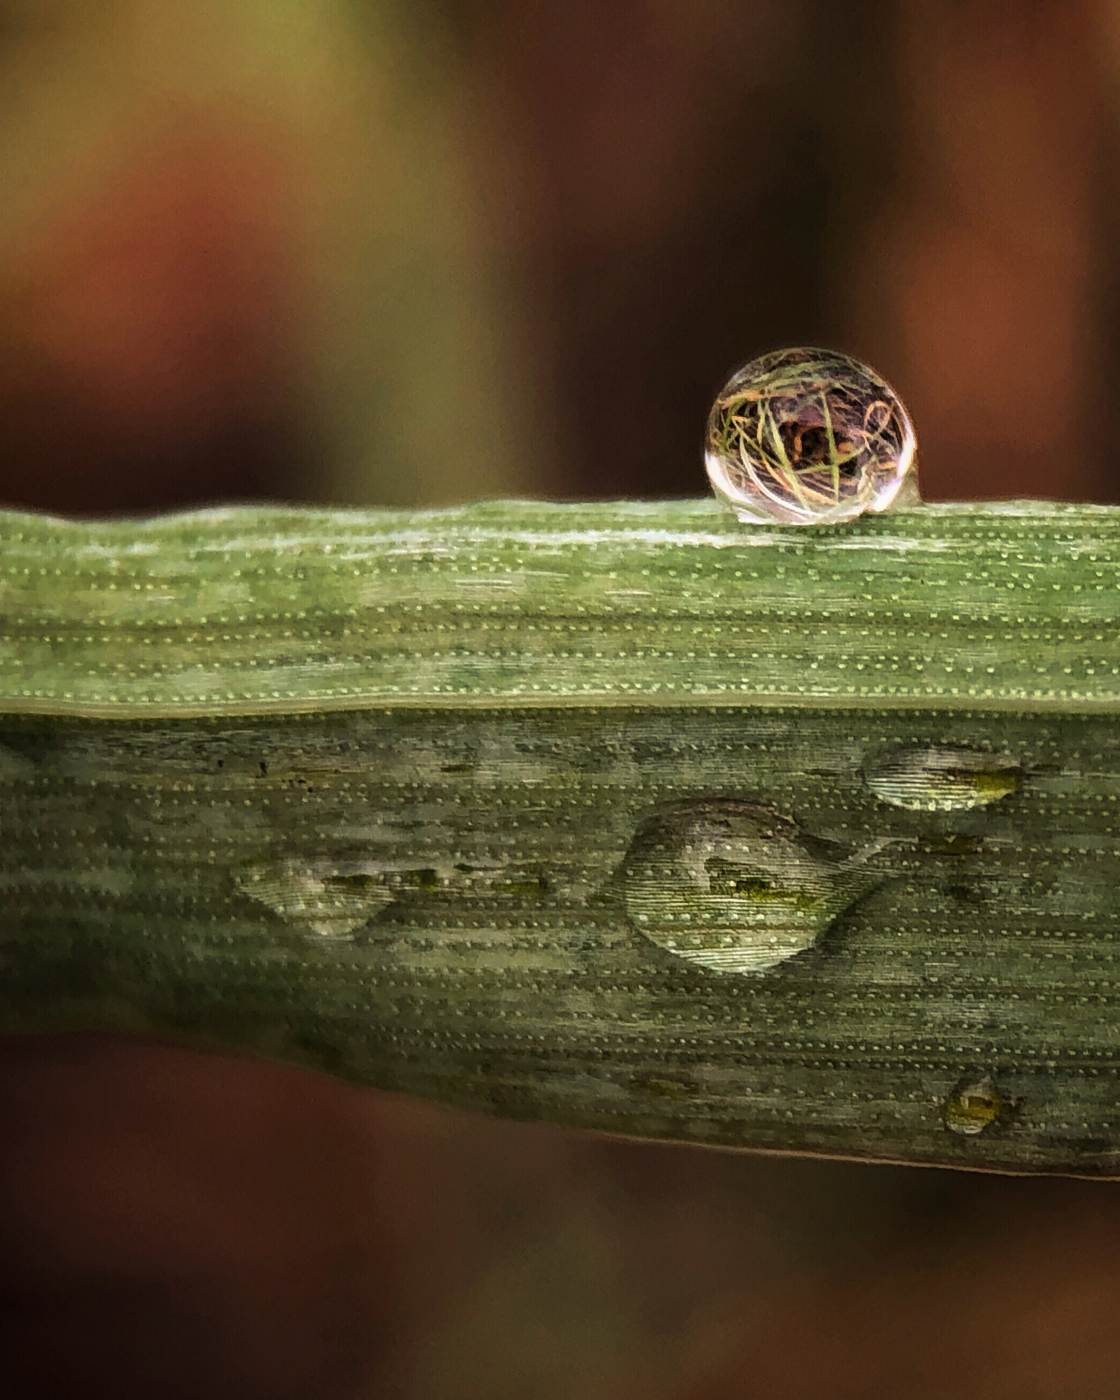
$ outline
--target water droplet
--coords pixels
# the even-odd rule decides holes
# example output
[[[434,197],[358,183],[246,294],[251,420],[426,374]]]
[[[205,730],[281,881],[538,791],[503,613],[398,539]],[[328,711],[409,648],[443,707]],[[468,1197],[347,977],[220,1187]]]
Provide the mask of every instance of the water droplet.
[[[848,521],[867,511],[884,511],[895,501],[915,462],[916,441],[911,421],[898,395],[873,369],[848,356],[828,350],[798,348],[766,353],[733,374],[716,399],[708,419],[705,463],[714,491],[744,522],[823,525]]]
[[[865,781],[872,792],[884,802],[914,811],[944,811],[973,808],[997,801],[1017,791],[1022,779],[1022,768],[1008,757],[953,747],[914,747],[893,753],[872,762],[865,770]]]
[[[990,1075],[967,1077],[958,1082],[945,1103],[943,1113],[945,1126],[950,1131],[963,1136],[975,1136],[981,1134],[1004,1115],[1009,1106]]]
[[[691,962],[720,972],[761,973],[815,946],[843,909],[885,877],[862,864],[882,843],[852,857],[835,844],[811,837],[794,822],[764,807],[733,799],[701,799],[673,804],[650,817],[638,829],[620,869],[626,909],[633,926],[660,947]]]
[[[305,924],[323,937],[348,937],[394,900],[395,894],[377,873],[371,874],[360,866],[331,865],[288,860],[250,867],[237,879],[240,890],[282,917]]]

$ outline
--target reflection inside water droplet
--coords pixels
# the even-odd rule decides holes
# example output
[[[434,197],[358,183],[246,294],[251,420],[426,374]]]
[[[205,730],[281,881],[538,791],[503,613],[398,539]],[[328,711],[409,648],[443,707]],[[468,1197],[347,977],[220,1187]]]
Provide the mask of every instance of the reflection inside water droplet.
[[[989,1074],[978,1077],[967,1077],[957,1084],[945,1102],[943,1113],[946,1129],[962,1136],[977,1136],[1000,1120],[1008,1105]]]
[[[912,747],[894,752],[868,763],[864,775],[867,786],[881,800],[895,806],[917,811],[943,811],[968,809],[993,803],[1016,792],[1022,781],[1022,767],[1005,755],[997,755],[956,747]]]
[[[897,498],[913,467],[916,447],[913,426],[897,394],[873,369],[848,355],[809,347],[767,353],[744,366],[728,380],[713,404],[708,420],[705,459],[707,474],[716,493],[744,522],[801,525],[833,524],[851,520],[868,510],[883,511]]]
[[[849,859],[840,848],[809,836],[794,822],[761,806],[731,799],[702,799],[675,804],[649,817],[637,831],[620,870],[627,914],[636,929],[662,948],[693,963],[721,972],[753,973],[766,971],[815,946],[843,909],[884,877],[860,865],[868,853]]]
[[[324,937],[348,937],[393,901],[396,896],[377,873],[371,874],[361,868],[287,860],[250,867],[237,880],[243,892],[283,917],[306,925]]]

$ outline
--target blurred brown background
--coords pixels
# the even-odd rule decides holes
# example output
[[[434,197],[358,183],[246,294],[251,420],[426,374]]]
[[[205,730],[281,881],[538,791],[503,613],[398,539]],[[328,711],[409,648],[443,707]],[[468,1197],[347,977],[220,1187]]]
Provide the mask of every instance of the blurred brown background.
[[[477,0],[0,0],[0,500],[62,512],[133,512],[256,497],[400,505],[500,495],[690,494],[703,489],[698,443],[710,398],[733,364],[781,343],[826,343],[867,358],[898,385],[918,422],[927,497],[1047,495],[1117,500],[1117,438],[1120,8],[1113,3],[732,0],[487,3]],[[14,1396],[400,1397],[407,1400],[712,1400],[743,1396],[990,1400],[1113,1400],[1120,1363],[1120,1187],[796,1161],[617,1143],[469,1118],[265,1066],[98,1038],[8,1041],[0,1049],[0,1378]]]

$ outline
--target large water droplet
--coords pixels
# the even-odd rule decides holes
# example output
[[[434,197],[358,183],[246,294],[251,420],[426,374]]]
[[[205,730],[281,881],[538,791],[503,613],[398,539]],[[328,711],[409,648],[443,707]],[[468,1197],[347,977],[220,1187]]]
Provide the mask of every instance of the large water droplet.
[[[766,971],[815,946],[842,910],[885,877],[861,865],[878,845],[852,858],[837,845],[808,836],[795,822],[759,805],[723,798],[683,801],[654,814],[639,827],[621,867],[625,906],[635,928],[662,948],[693,963],[721,972],[754,973]]]
[[[286,860],[253,866],[241,873],[237,883],[243,892],[283,917],[307,925],[322,937],[348,937],[394,900],[395,894],[377,874],[372,874],[358,866],[333,865]]]
[[[715,400],[708,419],[705,461],[712,488],[743,522],[821,525],[849,521],[866,511],[883,511],[893,503],[914,467],[916,444],[912,423],[897,394],[872,368],[848,356],[827,350],[799,348],[767,353],[744,366],[732,376]]]
[[[971,808],[993,803],[1018,791],[1022,777],[1021,767],[1009,757],[949,746],[920,746],[897,751],[875,760],[866,767],[864,775],[869,789],[883,801],[902,808],[920,811],[945,811]]]
[[[967,1077],[958,1082],[944,1104],[943,1116],[946,1129],[963,1136],[977,1136],[1000,1120],[1010,1106],[989,1074],[976,1077]]]

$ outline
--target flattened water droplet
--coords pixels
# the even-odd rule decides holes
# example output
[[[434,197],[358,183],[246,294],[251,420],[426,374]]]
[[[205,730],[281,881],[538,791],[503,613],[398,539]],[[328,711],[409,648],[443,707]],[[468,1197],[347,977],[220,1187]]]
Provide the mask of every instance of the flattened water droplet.
[[[1010,1106],[989,1074],[978,1077],[967,1077],[958,1082],[946,1101],[943,1110],[944,1123],[948,1130],[963,1136],[977,1136],[1000,1120]]]
[[[239,889],[284,918],[305,924],[323,937],[348,937],[394,900],[395,894],[376,874],[372,875],[359,866],[331,865],[288,860],[249,867],[238,879]]]
[[[720,972],[761,973],[815,946],[840,913],[858,897],[886,877],[860,865],[878,846],[852,857],[833,844],[810,837],[794,822],[760,805],[723,798],[683,801],[654,814],[639,827],[620,869],[627,913],[636,930],[664,949],[691,962]]]
[[[972,808],[992,803],[1017,792],[1022,780],[1022,767],[1007,756],[948,746],[919,746],[901,750],[876,759],[865,768],[865,781],[872,792],[885,803],[916,811],[946,811]]]
[[[705,464],[714,491],[744,522],[822,525],[848,521],[867,511],[884,511],[894,502],[914,468],[916,441],[911,421],[898,395],[872,368],[846,355],[821,349],[799,348],[771,352],[748,363],[732,376],[716,398],[708,419]]]

